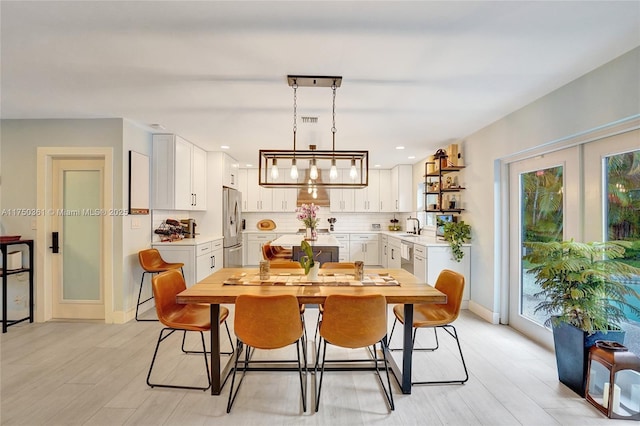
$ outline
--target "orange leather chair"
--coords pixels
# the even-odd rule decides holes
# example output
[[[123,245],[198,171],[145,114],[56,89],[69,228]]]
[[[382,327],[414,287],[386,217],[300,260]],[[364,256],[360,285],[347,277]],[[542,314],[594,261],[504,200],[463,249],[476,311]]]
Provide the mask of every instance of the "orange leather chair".
[[[320,269],[331,269],[350,270],[354,271],[355,269],[355,263],[353,262],[326,262],[322,264],[321,265]]]
[[[183,276],[176,270],[171,270],[152,277],[152,287],[156,303],[156,310],[159,320],[165,327],[160,332],[147,378],[147,384],[151,387],[158,387],[207,390],[211,386],[211,382],[204,337],[204,332],[211,329],[210,316],[210,306],[205,304],[177,304],[176,295],[185,290],[186,286]],[[201,387],[155,383],[150,381],[160,343],[176,331],[183,331],[182,346],[182,351],[187,354],[203,354],[208,383],[207,387]],[[200,332],[203,351],[187,351],[184,347],[187,330],[188,331]],[[230,311],[225,307],[220,307],[220,321],[224,322],[232,349],[233,345],[226,320]]]
[[[152,274],[156,274],[174,269],[180,269],[184,277],[183,269],[184,263],[168,263],[162,258],[158,250],[152,248],[139,251],[138,256],[140,265],[143,270],[137,303],[135,317],[136,321],[157,321],[157,319],[138,319],[139,306],[144,303],[152,299],[153,299],[153,294],[148,298],[142,301],[141,302],[141,297],[145,274],[147,273]]]
[[[413,340],[415,345],[415,337],[418,328],[433,328],[436,344],[433,348],[414,348],[413,351],[433,351],[437,350],[439,346],[437,329],[441,328],[454,338],[457,345],[465,375],[464,378],[451,380],[439,381],[423,381],[411,382],[415,385],[426,384],[438,384],[465,383],[468,379],[468,372],[464,359],[456,329],[452,324],[458,317],[461,308],[465,282],[464,275],[447,269],[444,269],[439,275],[434,287],[447,295],[447,304],[424,304],[414,305],[414,310],[413,325],[414,329]],[[390,342],[392,337],[395,326],[398,321],[404,324],[404,305],[400,304],[394,306],[393,310],[395,318],[390,337]]]
[[[319,385],[316,394],[316,404],[315,411],[318,411],[326,359],[326,349],[327,343],[346,348],[362,348],[372,346],[376,373],[382,387],[390,410],[394,410],[394,405],[386,355],[387,311],[387,304],[384,295],[331,295],[327,296],[324,305],[324,311],[319,330],[322,348],[322,361],[317,357],[315,371],[318,378],[317,369],[320,365]],[[379,341],[382,349],[384,367],[386,374],[386,386],[380,373],[376,347]],[[372,360],[362,360],[367,363]]]
[[[303,376],[303,367],[300,355],[301,351],[307,351],[303,342],[303,328],[297,298],[292,295],[280,295],[268,296],[247,294],[238,296],[236,300],[234,318],[234,329],[238,342],[237,346],[238,350],[245,344],[245,360],[241,361],[236,357],[227,407],[227,413],[230,412],[249,365],[252,352],[256,349],[262,349],[266,350],[282,348],[295,343],[297,351],[297,362],[300,381],[303,410],[306,412],[306,363],[304,367],[304,380]],[[243,374],[234,393],[238,364],[242,364]],[[278,398],[278,394],[273,396]]]
[[[269,241],[268,243],[263,244],[262,249],[263,258],[266,260],[292,260],[292,250],[287,250],[279,246],[271,246]]]

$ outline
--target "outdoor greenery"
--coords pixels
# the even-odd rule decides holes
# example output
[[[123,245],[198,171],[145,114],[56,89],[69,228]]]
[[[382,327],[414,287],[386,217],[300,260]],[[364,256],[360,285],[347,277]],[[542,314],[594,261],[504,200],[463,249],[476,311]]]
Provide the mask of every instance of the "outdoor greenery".
[[[534,274],[541,291],[533,296],[543,298],[534,311],[549,314],[546,324],[565,322],[575,326],[589,333],[618,329],[621,322],[627,318],[623,310],[626,306],[634,315],[640,315],[640,309],[627,302],[628,298],[639,298],[640,294],[621,280],[640,275],[639,269],[618,260],[624,257],[626,247],[630,246],[629,242],[620,241],[580,243],[572,240],[557,242],[529,242],[525,244],[529,253],[523,258],[533,266],[527,273]]]

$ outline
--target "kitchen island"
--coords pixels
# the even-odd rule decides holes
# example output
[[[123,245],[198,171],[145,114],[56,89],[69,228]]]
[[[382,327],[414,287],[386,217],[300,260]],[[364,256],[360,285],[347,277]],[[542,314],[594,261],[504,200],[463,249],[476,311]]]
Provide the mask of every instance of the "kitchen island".
[[[315,259],[321,263],[330,262],[339,262],[339,242],[334,236],[327,234],[322,234],[317,236],[317,239],[312,241],[306,241],[311,245],[314,256]],[[280,246],[292,249],[292,260],[297,261],[306,254],[301,250],[301,243],[304,239],[304,236],[300,235],[284,235],[279,237],[271,242],[271,246]]]

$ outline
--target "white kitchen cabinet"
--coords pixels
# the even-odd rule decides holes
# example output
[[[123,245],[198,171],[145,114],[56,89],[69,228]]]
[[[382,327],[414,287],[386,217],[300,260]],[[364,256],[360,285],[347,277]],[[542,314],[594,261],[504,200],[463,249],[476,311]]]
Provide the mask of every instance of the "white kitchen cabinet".
[[[337,234],[331,233],[331,235],[337,239],[339,244],[339,262],[350,262],[350,237],[348,233],[341,234]]]
[[[380,212],[380,170],[369,170],[368,175],[368,186],[364,188],[354,189],[354,211],[359,212]]]
[[[296,188],[273,188],[269,189],[272,193],[272,204],[274,212],[284,212],[291,213],[295,212],[297,199],[298,189]],[[289,171],[286,169],[281,172],[277,182],[286,183],[296,183],[290,176]]]
[[[355,189],[345,188],[330,188],[330,212],[354,212],[355,203]],[[349,169],[339,169],[338,173],[343,175],[342,181],[347,181],[349,178]]]
[[[393,237],[388,237],[387,258],[387,268],[392,269],[401,269],[401,253],[400,248],[401,244],[401,240],[397,238]]]
[[[463,258],[459,263],[455,260],[449,246],[444,245],[440,246],[429,246],[427,254],[427,283],[434,285],[440,273],[443,269],[448,269],[463,274],[465,278],[465,286],[463,296],[463,308],[467,309],[470,296],[470,288],[471,284],[470,275],[470,246],[464,246],[461,248],[464,254]]]
[[[172,134],[155,134],[153,138],[152,176],[153,191],[153,208],[171,210],[206,210],[207,153],[179,136]]]
[[[415,210],[412,208],[413,190],[413,166],[409,165],[397,165],[389,171],[385,170],[380,170],[380,203],[381,207],[380,211],[385,212],[410,212]],[[388,185],[386,182],[390,182]]]
[[[388,236],[384,234],[380,234],[380,264],[383,268],[387,268],[388,264]]]
[[[263,232],[259,234],[253,233],[246,234],[245,266],[257,266],[262,259],[263,261],[262,247],[264,244],[273,240],[277,237],[276,233],[270,232]]]
[[[222,267],[223,259],[222,239],[209,240],[205,239],[196,239],[192,241],[183,240],[179,242],[167,243],[153,243],[152,247],[158,249],[163,259],[168,262],[179,262],[184,263],[183,271],[187,287],[191,286]]]
[[[239,167],[239,162],[229,155],[223,152],[222,159],[223,181],[223,186],[232,188],[239,189],[238,177]]]
[[[258,169],[246,169],[246,195],[243,191],[243,211],[248,212],[269,212],[273,211],[272,198],[273,190],[259,186],[258,181]]]
[[[414,270],[413,274],[422,282],[427,282],[427,247],[415,244],[414,246],[413,257],[414,264],[413,269]]]
[[[379,238],[377,234],[351,234],[349,243],[350,245],[350,262],[363,261],[365,265],[379,265],[380,261],[379,256]]]

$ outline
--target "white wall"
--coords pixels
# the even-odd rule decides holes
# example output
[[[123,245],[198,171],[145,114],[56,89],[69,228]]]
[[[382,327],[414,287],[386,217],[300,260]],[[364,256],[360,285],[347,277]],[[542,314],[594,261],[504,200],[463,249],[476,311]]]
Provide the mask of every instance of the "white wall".
[[[496,316],[500,308],[500,274],[501,266],[495,252],[499,235],[494,223],[494,201],[500,192],[494,171],[494,163],[499,159],[518,153],[639,114],[640,110],[640,48],[635,49],[494,123],[464,138],[466,167],[465,174],[466,187],[465,196],[467,209],[464,220],[472,225],[472,248],[471,265],[472,269],[471,306],[472,311],[475,302],[478,311],[487,310]]]
[[[123,278],[121,280],[117,278],[114,290],[114,303],[116,307],[114,322],[123,322],[130,318],[134,315],[138,293],[138,288],[142,272],[138,259],[138,251],[150,248],[152,229],[152,217],[150,212],[148,215],[131,215],[123,217],[122,226],[122,262],[115,261],[114,268],[114,276]],[[123,122],[122,155],[123,173],[122,190],[122,199],[123,207],[128,209],[129,185],[128,177],[129,163],[129,151],[132,150],[149,157],[150,175],[151,173],[152,134],[126,120]],[[149,297],[151,285],[145,287]]]
[[[132,149],[151,156],[151,134],[119,118],[110,119],[65,120],[61,119],[5,120],[0,122],[0,168],[2,172],[1,196],[3,209],[37,208],[36,189],[36,156],[38,147],[111,147],[113,151],[113,209],[128,209],[128,151]],[[114,216],[113,221],[113,274],[115,283],[113,308],[115,312],[114,319],[118,321],[126,317],[126,312],[135,309],[135,301],[132,297],[136,290],[141,271],[137,265],[137,251],[143,247],[149,247],[151,236],[150,216]],[[32,228],[32,218],[24,216],[0,216],[0,229],[7,234],[19,234],[26,238],[36,239],[36,230]],[[11,304],[14,299],[27,291],[25,286],[12,283],[10,287],[9,310],[21,308]],[[131,221],[135,218],[140,219],[141,225],[139,229],[131,230]],[[48,250],[45,244],[36,241],[36,253]],[[132,262],[134,252],[136,264]],[[39,271],[35,270],[36,278]]]

